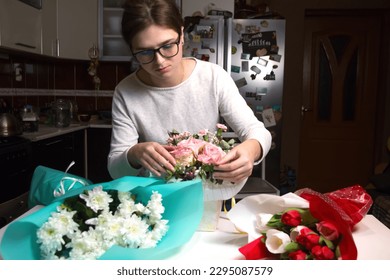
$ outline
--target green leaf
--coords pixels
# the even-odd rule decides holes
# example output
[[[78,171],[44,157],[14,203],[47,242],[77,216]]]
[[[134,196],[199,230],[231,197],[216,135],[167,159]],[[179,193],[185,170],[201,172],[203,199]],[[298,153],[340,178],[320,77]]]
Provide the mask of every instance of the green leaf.
[[[297,251],[300,248],[298,243],[296,242],[291,242],[285,246],[285,248],[286,252],[290,253],[291,252]]]
[[[336,249],[335,248],[335,246],[332,241],[329,240],[325,238],[321,235],[320,238],[319,242],[322,243],[323,243],[332,250]]]

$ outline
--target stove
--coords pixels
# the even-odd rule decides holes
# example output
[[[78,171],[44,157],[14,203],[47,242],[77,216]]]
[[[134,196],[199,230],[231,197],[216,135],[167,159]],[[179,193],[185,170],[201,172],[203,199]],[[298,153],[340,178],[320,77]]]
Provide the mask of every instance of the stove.
[[[0,228],[27,210],[27,201],[28,193],[33,172],[32,151],[31,141],[20,136],[16,136],[12,137],[0,137]]]

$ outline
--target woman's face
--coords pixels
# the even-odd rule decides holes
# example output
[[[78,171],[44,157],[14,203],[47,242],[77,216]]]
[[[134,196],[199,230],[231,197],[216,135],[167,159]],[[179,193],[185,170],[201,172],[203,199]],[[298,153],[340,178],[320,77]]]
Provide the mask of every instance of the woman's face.
[[[182,36],[180,36],[172,29],[155,25],[153,25],[138,33],[133,39],[132,42],[132,50],[133,54],[137,54],[143,58],[154,54],[154,57],[150,63],[141,63],[141,67],[148,73],[152,83],[158,86],[163,86],[172,82],[174,83],[180,79],[182,70],[181,66],[182,54]],[[167,56],[170,56],[175,53],[178,48],[177,54],[171,57],[167,58]],[[161,51],[166,57],[160,54]],[[155,50],[160,48],[160,52]],[[180,44],[174,44],[178,42]]]

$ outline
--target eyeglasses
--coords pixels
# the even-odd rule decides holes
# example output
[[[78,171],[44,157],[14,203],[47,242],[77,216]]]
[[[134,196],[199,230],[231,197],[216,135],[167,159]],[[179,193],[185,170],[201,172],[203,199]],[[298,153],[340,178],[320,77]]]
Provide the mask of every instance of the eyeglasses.
[[[165,58],[169,58],[173,57],[177,55],[179,51],[180,37],[177,42],[166,44],[158,48],[154,49],[151,49],[143,50],[132,54],[140,64],[146,64],[150,63],[154,60],[156,52],[158,52],[161,56]]]

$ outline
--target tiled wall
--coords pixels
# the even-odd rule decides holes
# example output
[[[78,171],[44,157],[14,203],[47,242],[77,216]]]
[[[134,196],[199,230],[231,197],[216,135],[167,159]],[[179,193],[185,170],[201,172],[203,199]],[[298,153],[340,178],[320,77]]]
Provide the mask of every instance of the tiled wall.
[[[45,107],[60,96],[71,100],[77,103],[79,111],[92,111],[111,110],[112,93],[117,83],[131,72],[130,62],[118,62],[100,61],[98,68],[98,75],[101,80],[101,84],[99,92],[94,90],[94,84],[91,77],[88,73],[89,61],[72,60],[53,58],[31,54],[21,53],[5,50],[0,48],[0,98],[13,108],[18,109],[28,104],[41,108]],[[21,81],[16,80],[15,64],[20,64],[22,79]],[[30,89],[40,89],[36,91]],[[24,95],[24,89],[27,89]]]

